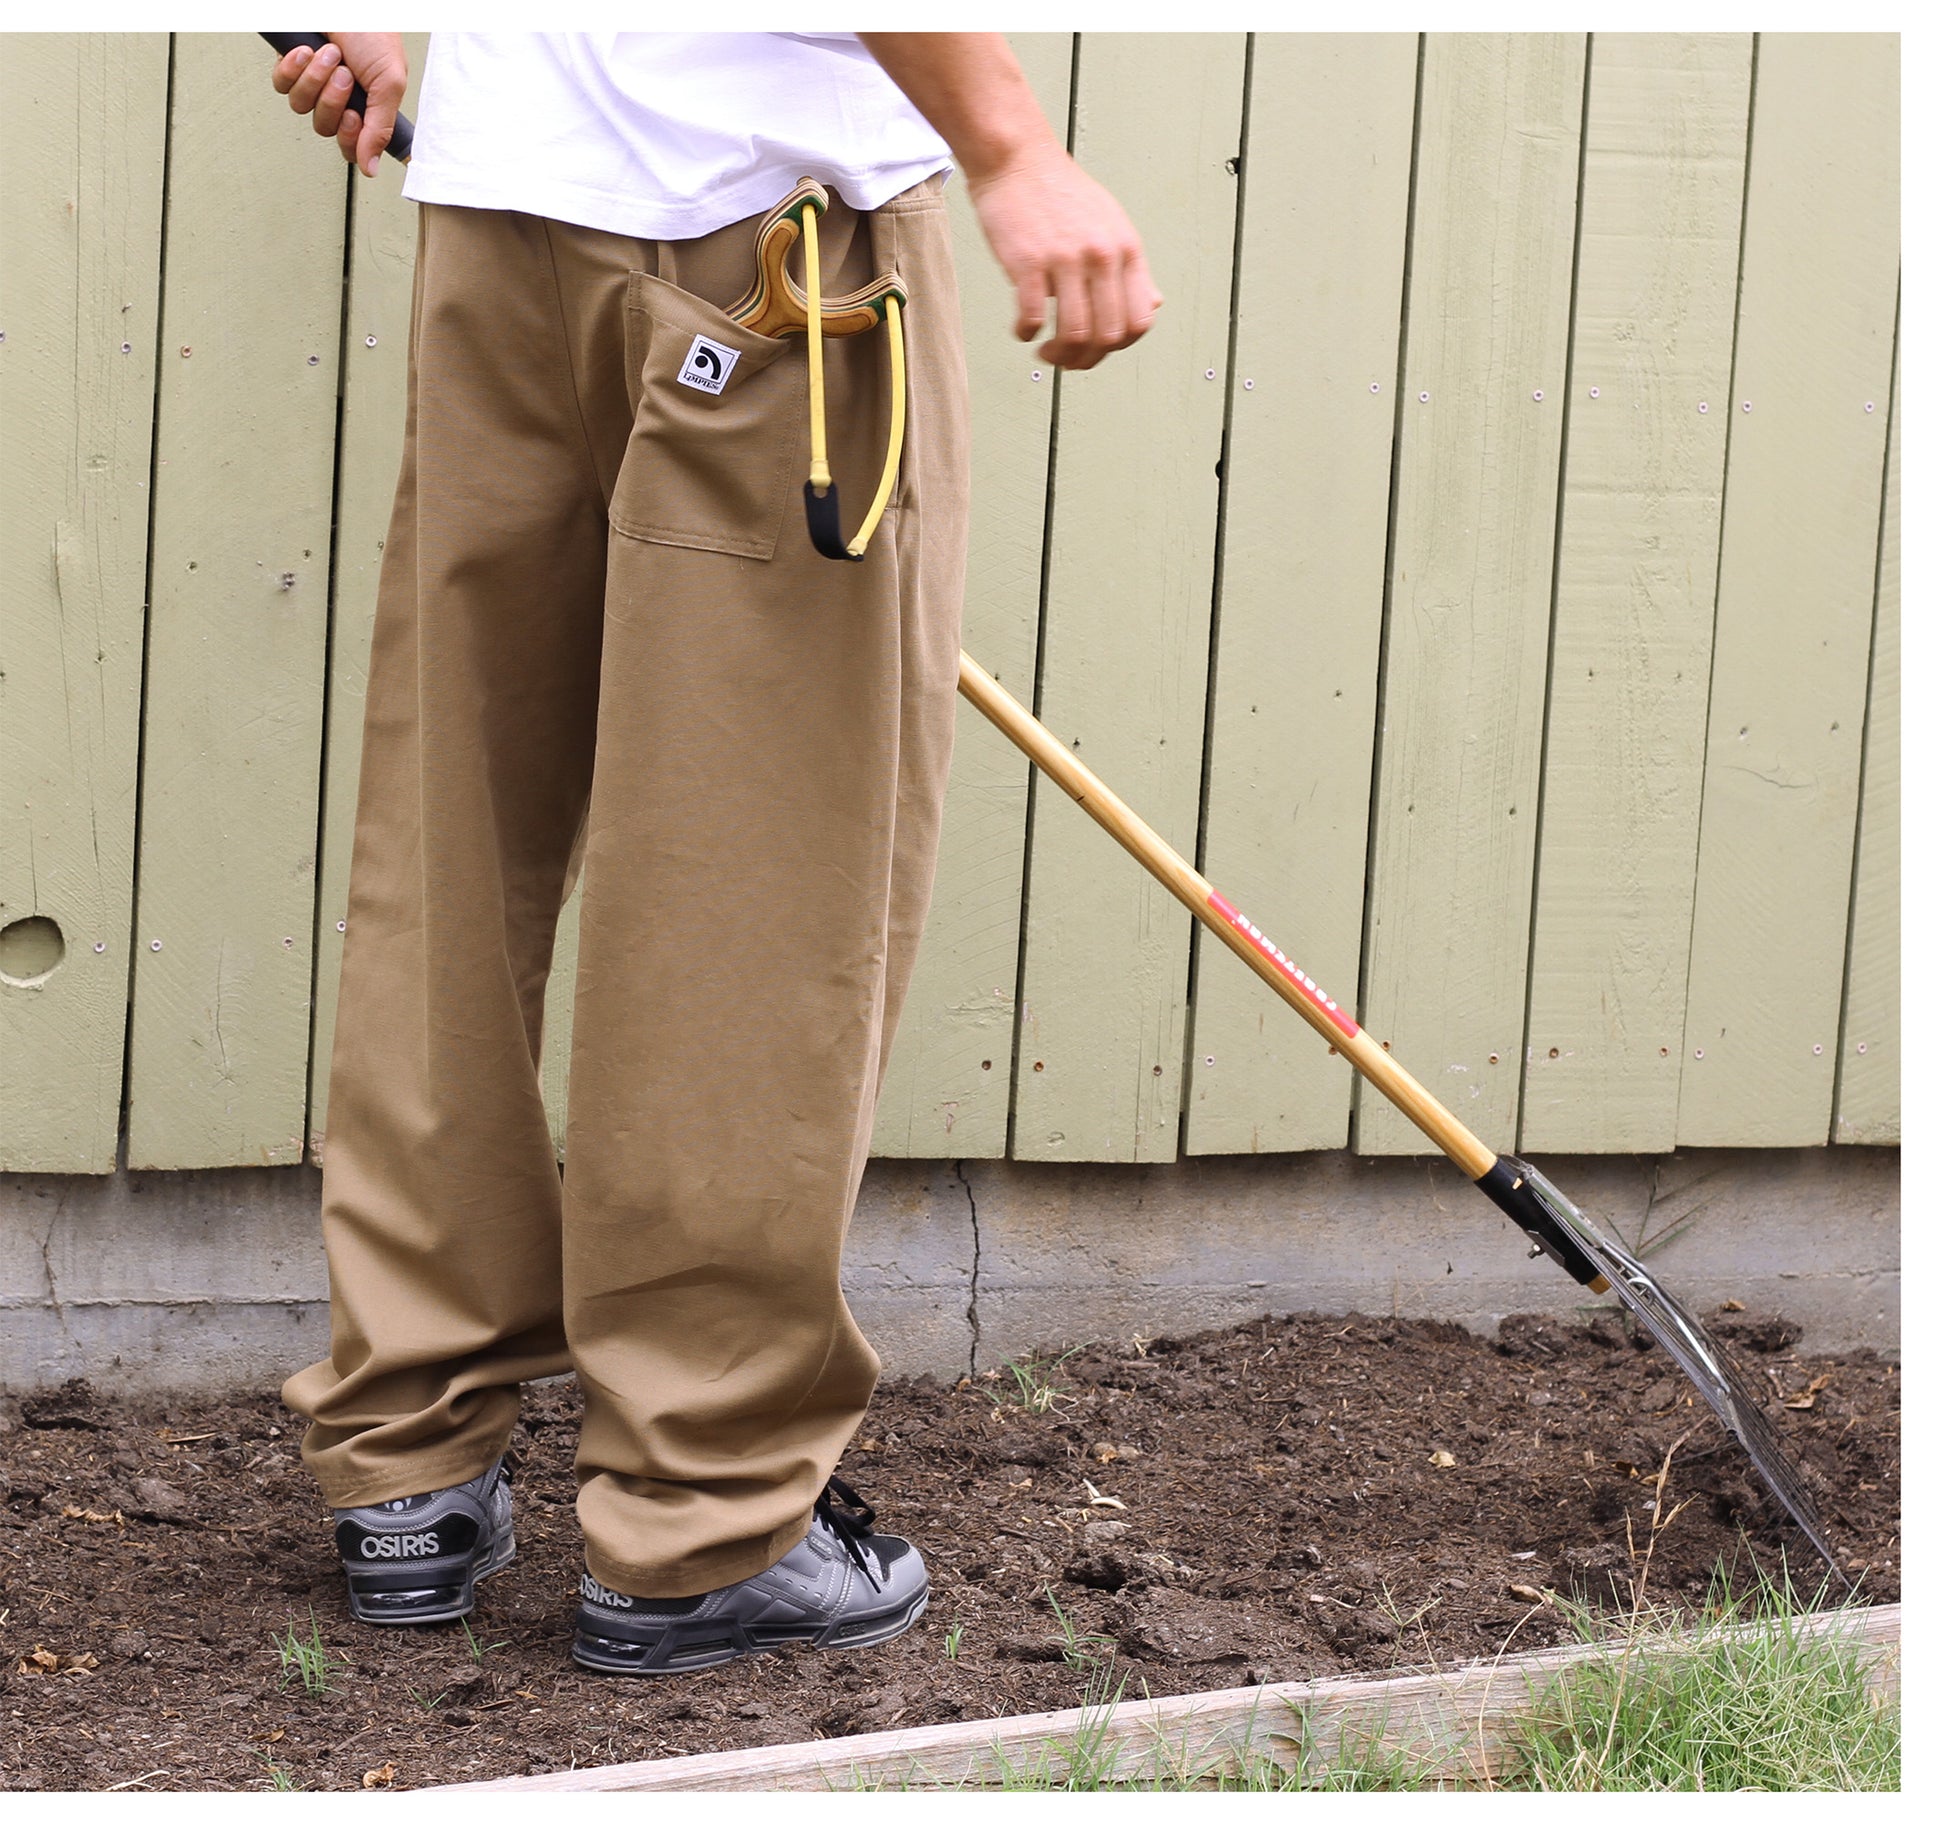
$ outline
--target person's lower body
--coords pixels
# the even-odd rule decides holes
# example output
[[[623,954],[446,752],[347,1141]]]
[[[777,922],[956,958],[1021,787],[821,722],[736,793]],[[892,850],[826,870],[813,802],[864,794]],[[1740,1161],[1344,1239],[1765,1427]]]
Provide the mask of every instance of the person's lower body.
[[[898,492],[864,563],[831,563],[812,552],[798,508],[808,452],[804,340],[755,337],[723,314],[751,279],[753,224],[659,245],[508,212],[422,206],[408,437],[375,628],[324,1165],[324,1224],[332,1287],[332,1355],[288,1381],[284,1398],[311,1422],[303,1452],[334,1509],[366,1510],[485,1477],[509,1445],[522,1382],[574,1369],[586,1404],[576,1475],[589,1574],[610,1595],[675,1605],[765,1572],[818,1533],[813,1510],[868,1401],[879,1365],[840,1293],[838,1259],[867,1153],[875,1096],[925,914],[951,742],[967,507],[964,374],[944,204],[936,179],[866,217],[834,204],[821,233],[828,296],[896,267],[908,287],[911,406]],[[826,343],[833,467],[850,502],[870,500],[889,414],[883,333]],[[578,863],[583,886],[564,1172],[558,1169],[540,1094],[541,1017],[557,918]],[[698,335],[737,356],[720,395],[680,382]]]

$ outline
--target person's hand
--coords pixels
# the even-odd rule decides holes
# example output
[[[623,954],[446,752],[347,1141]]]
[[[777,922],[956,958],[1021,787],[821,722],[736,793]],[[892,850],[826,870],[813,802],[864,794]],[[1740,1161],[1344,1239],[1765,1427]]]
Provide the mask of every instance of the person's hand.
[[[1015,335],[1028,341],[1044,328],[1048,297],[1056,303],[1056,329],[1038,352],[1055,367],[1089,369],[1109,353],[1132,344],[1147,331],[1163,301],[1149,273],[1139,236],[1116,200],[1050,138],[977,178],[968,177],[968,193],[993,252],[1016,289]]]
[[[332,33],[322,48],[297,47],[275,64],[271,80],[277,92],[288,97],[293,112],[312,114],[314,130],[322,137],[335,138],[344,158],[372,177],[393,134],[395,121],[406,91],[408,71],[402,35],[386,33]],[[355,82],[365,90],[367,105],[362,115],[346,106]]]

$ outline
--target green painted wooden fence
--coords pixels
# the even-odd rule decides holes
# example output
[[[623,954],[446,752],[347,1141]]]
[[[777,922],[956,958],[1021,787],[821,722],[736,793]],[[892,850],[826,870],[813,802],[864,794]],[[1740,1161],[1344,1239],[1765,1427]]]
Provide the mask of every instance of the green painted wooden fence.
[[[1044,106],[1142,227],[1168,306],[1144,344],[1087,375],[1058,375],[1008,339],[1009,296],[957,199],[975,410],[975,498],[966,644],[1496,1147],[1661,1153],[1679,1145],[1895,1144],[1899,1136],[1898,47],[1889,35],[1082,35],[1015,40]],[[322,1137],[367,646],[401,425],[413,230],[397,170],[357,183],[268,93],[266,52],[243,34],[0,37],[0,414],[0,1168],[77,1172],[299,1161]],[[1429,1149],[1081,817],[964,708],[935,906],[882,1102],[876,1145],[886,1155],[1132,1161],[1221,1152]],[[565,1084],[575,920],[562,930],[544,1070],[554,1108]]]

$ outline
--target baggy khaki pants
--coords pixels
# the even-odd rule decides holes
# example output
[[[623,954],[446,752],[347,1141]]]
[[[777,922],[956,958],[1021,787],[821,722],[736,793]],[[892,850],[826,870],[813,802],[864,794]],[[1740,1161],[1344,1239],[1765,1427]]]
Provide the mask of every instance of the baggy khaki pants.
[[[821,232],[827,297],[895,268],[909,289],[910,408],[899,490],[863,564],[816,556],[801,520],[808,447],[806,342],[751,335],[723,313],[753,279],[754,220],[690,242],[651,243],[514,213],[422,205],[407,439],[375,625],[324,1165],[324,1224],[332,1287],[332,1356],[289,1380],[284,1398],[311,1422],[303,1451],[332,1506],[364,1505],[451,1485],[481,1473],[509,1443],[523,1381],[574,1369],[585,1397],[578,1505],[593,1574],[632,1595],[687,1596],[758,1573],[804,1537],[816,1496],[864,1412],[879,1366],[839,1290],[840,1251],[867,1154],[875,1097],[926,911],[951,746],[966,524],[966,388],[945,204],[936,178],[863,217],[834,200]],[[889,420],[884,331],[826,343],[831,453],[850,531],[873,496]],[[557,1167],[538,1082],[544,985],[577,853],[584,885],[563,1174]],[[699,333],[738,354],[720,396],[677,383]]]

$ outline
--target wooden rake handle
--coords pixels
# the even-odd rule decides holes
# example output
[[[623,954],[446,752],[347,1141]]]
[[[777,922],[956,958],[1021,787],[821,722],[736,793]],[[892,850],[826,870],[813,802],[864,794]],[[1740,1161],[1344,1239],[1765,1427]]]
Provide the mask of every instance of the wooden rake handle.
[[[1481,1180],[1497,1165],[1496,1155],[1444,1108],[1329,996],[1233,906],[988,673],[962,651],[958,690],[984,715],[1308,1023],[1472,1179]]]
[[[1535,1253],[1546,1252],[1573,1277],[1596,1293],[1608,1290],[1608,1279],[1566,1228],[1548,1200],[1559,1195],[1524,1160],[1497,1156],[1427,1091],[1329,995],[1138,816],[987,672],[962,651],[958,690],[1219,939],[1379,1090],[1533,1240]]]
[[[774,337],[808,330],[809,298],[787,270],[788,257],[802,237],[804,211],[811,207],[824,214],[829,202],[827,191],[813,179],[803,178],[759,226],[756,244],[757,274],[751,288],[727,314],[756,333]],[[888,299],[896,297],[902,309],[909,301],[902,283],[892,274],[883,274],[852,293],[823,301],[821,315],[824,336],[843,337],[870,331],[886,321]]]

